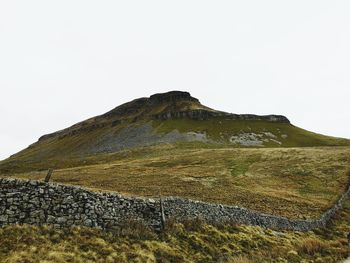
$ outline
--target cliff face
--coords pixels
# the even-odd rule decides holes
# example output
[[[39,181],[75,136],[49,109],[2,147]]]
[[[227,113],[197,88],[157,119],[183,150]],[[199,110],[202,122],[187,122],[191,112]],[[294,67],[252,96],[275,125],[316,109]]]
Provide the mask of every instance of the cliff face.
[[[199,100],[191,96],[190,93],[186,92],[176,91],[170,91],[172,92],[156,94],[152,95],[149,99],[150,103],[154,104],[169,103],[175,103],[179,101],[187,101],[191,102],[200,103]]]

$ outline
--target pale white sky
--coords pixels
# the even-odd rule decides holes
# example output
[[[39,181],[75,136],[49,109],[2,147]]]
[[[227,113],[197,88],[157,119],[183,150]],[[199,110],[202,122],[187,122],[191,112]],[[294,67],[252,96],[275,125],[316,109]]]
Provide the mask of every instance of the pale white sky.
[[[0,159],[5,158],[37,140],[41,135],[58,130],[90,117],[101,114],[132,99],[170,90],[188,91],[206,105],[216,109],[237,113],[274,114],[285,114],[295,125],[324,134],[350,138],[350,47],[350,0],[293,0],[200,1],[165,1],[146,1],[30,0],[0,1],[0,89],[1,93]]]

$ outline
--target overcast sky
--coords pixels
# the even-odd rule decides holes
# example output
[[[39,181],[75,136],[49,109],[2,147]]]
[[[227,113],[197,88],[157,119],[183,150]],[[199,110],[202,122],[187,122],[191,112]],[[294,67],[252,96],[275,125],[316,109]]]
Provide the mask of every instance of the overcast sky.
[[[350,1],[324,0],[265,1],[257,0],[233,1],[180,1],[132,1],[42,0],[0,1],[0,89],[1,93],[0,160],[35,142],[41,135],[61,129],[90,117],[101,114],[129,100],[171,90],[188,91],[204,104],[213,108],[235,113],[278,114],[286,115],[295,125],[320,133],[350,138]]]

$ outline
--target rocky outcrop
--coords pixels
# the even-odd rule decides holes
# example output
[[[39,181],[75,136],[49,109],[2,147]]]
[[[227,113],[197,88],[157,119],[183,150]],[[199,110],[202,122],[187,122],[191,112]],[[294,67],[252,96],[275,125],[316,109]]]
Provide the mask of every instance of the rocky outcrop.
[[[125,149],[129,149],[135,147],[141,147],[159,144],[180,142],[185,141],[195,141],[208,142],[206,134],[197,132],[190,132],[180,133],[179,131],[175,130],[165,134],[155,133],[151,122],[143,125],[130,125],[117,133],[111,133],[97,138],[88,145],[86,147],[82,148],[82,152],[86,152],[88,154],[104,153],[108,153],[117,152]]]
[[[284,116],[280,115],[262,115],[244,114],[229,114],[228,117],[229,119],[234,120],[256,121],[266,121],[270,122],[287,123],[289,124],[290,122],[288,118]]]
[[[198,99],[191,96],[190,93],[186,92],[178,91],[171,91],[171,92],[155,94],[151,96],[150,97],[149,99],[151,104],[155,104],[172,103],[176,102],[183,101],[193,102],[200,103]]]
[[[283,123],[291,123],[285,116],[279,115],[269,115],[263,116],[248,114],[233,114],[222,112],[217,111],[201,110],[192,110],[190,111],[170,112],[160,113],[162,114],[152,115],[153,119],[158,119],[163,120],[181,118],[187,118],[197,120],[206,120],[215,117],[224,117],[229,120],[253,121],[263,121]]]
[[[57,227],[66,227],[77,225],[101,228],[107,230],[118,228],[130,219],[139,221],[154,229],[160,229],[162,223],[163,211],[167,219],[171,218],[178,221],[200,219],[208,223],[233,223],[255,225],[267,228],[292,230],[297,231],[308,231],[325,226],[343,206],[350,193],[350,187],[336,203],[318,219],[310,220],[293,220],[283,217],[260,213],[244,208],[207,203],[180,198],[170,197],[162,199],[162,211],[159,200],[127,197],[114,193],[99,193],[88,191],[79,187],[69,186],[33,181],[23,181],[12,179],[0,179],[0,226],[11,224],[51,224]]]
[[[173,105],[180,102],[191,102],[195,103],[200,104],[199,100],[193,97],[187,92],[176,91],[172,91],[172,92],[156,94],[148,98],[143,98],[137,99],[127,103],[121,105],[101,116],[104,117],[114,117],[127,118],[132,116],[142,117],[138,115],[146,115],[159,105],[167,105],[171,108],[173,108],[175,112],[177,107]]]
[[[167,112],[159,114],[153,115],[152,118],[158,120],[164,120],[182,118],[187,118],[195,120],[206,120],[212,117],[224,116],[225,114],[219,112],[204,110],[190,110],[188,111],[181,111]]]

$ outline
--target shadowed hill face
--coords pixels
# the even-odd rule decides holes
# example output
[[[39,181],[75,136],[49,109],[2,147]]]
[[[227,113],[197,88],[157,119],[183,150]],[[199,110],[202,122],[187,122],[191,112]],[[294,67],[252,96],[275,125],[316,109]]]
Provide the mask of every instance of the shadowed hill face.
[[[166,93],[152,95],[150,98],[142,98],[131,101],[119,106],[112,110],[104,114],[87,120],[74,125],[72,127],[50,134],[42,136],[39,141],[55,137],[61,138],[70,135],[74,135],[94,130],[108,126],[113,127],[122,124],[133,124],[139,122],[158,120],[176,119],[187,118],[197,120],[206,120],[215,117],[225,117],[234,120],[261,120],[273,122],[289,123],[289,120],[283,116],[272,115],[266,116],[229,114],[224,112],[214,110],[201,104],[198,99],[194,98],[187,92],[174,91]]]
[[[131,101],[121,105],[110,111],[104,114],[76,124],[66,129],[50,134],[42,136],[39,141],[54,137],[63,137],[69,135],[73,135],[90,131],[108,126],[116,126],[120,124],[129,124],[141,121],[146,121],[159,118],[162,116],[172,116],[180,113],[199,112],[217,112],[200,104],[198,99],[194,98],[187,92],[174,91],[168,93],[152,95],[150,98],[142,98]]]
[[[144,116],[142,117],[164,113],[178,111],[182,111],[198,109],[204,109],[208,110],[210,109],[201,105],[198,99],[194,98],[187,92],[174,91],[168,93],[152,95],[150,98],[141,98],[124,104],[101,116],[108,117],[113,117],[111,116],[122,118],[139,117]]]
[[[72,156],[82,158],[93,155],[117,152],[127,149],[158,144],[182,142],[197,142],[212,147],[292,147],[315,146],[329,146],[350,145],[349,140],[334,138],[321,135],[306,131],[292,125],[286,117],[278,115],[261,116],[248,114],[242,115],[228,113],[212,109],[201,104],[198,99],[191,96],[188,92],[174,91],[168,93],[156,94],[148,98],[140,98],[124,104],[102,115],[94,117],[57,132],[42,136],[39,141],[31,145],[26,149],[12,156],[8,159],[0,163],[0,173],[15,169],[24,165],[43,163],[47,160],[69,160]]]

